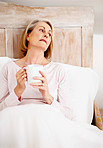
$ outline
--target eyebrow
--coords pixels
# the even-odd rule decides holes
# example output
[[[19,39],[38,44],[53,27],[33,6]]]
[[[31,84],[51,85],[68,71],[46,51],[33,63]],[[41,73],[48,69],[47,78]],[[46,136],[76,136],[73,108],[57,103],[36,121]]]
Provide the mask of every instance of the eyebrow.
[[[43,27],[45,30],[45,27],[44,26],[40,26],[38,27]],[[52,32],[52,30],[48,30],[51,32]]]

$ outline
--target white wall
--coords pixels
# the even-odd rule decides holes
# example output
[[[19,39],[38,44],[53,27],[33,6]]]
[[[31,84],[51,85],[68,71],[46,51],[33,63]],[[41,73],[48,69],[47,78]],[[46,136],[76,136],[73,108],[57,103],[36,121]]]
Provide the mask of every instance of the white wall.
[[[99,75],[100,83],[96,98],[99,108],[103,108],[103,35],[94,34],[93,41],[93,68],[97,73]]]

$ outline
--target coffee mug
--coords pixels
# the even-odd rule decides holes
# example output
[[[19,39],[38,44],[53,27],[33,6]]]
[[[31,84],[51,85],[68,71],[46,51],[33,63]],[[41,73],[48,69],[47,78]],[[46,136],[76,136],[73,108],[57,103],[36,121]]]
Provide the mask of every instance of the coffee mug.
[[[42,76],[39,71],[43,71],[43,66],[42,65],[34,64],[30,64],[32,65],[28,65],[23,69],[26,69],[27,75],[27,80],[28,84],[30,84],[36,82],[41,82],[41,80],[36,80],[32,78],[37,76],[38,77],[42,77]]]

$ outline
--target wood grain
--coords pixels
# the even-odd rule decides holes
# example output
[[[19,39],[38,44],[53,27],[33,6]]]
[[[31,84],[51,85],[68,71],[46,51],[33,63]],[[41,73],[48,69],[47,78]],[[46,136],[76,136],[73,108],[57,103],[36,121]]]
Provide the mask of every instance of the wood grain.
[[[103,122],[103,109],[100,109],[101,119],[102,117],[102,124]]]
[[[54,25],[54,27],[60,27],[77,26],[83,26],[87,27],[88,26],[92,26],[93,28],[94,20],[94,12],[92,8],[88,7],[33,7],[21,6],[19,5],[2,2],[0,2],[0,20],[3,20],[1,21],[0,22],[0,27],[11,28],[18,28],[25,27],[28,23],[31,20],[39,18],[44,18],[48,19],[52,21]]]
[[[25,29],[13,29],[13,57],[18,58],[20,58],[21,54],[20,56],[19,43],[20,39],[22,34],[24,30]]]
[[[94,103],[95,107],[94,109],[95,119],[94,117],[95,124],[99,129],[103,130],[103,125],[101,113],[98,107],[97,102],[95,99]]]
[[[92,45],[93,41],[92,40],[93,32],[94,16],[94,12],[92,8],[88,7],[30,7],[13,4],[8,3],[0,2],[0,26],[1,28],[5,28],[5,32],[4,36],[5,38],[4,42],[6,46],[1,49],[7,48],[6,49],[6,56],[17,58],[21,57],[20,56],[20,53],[18,47],[19,42],[21,34],[23,29],[31,20],[40,18],[43,19],[43,18],[48,19],[53,23],[55,29],[54,40],[54,44],[52,60],[56,61],[70,64],[75,65],[87,67],[92,67],[93,60],[92,55],[93,49]]]
[[[5,38],[5,29],[0,29],[0,56],[6,56],[6,51]]]
[[[54,44],[53,53],[52,60],[56,62],[68,63],[67,64],[82,66],[81,65],[81,29],[80,27],[76,27],[74,28],[63,28],[65,29],[57,28],[55,29]]]
[[[86,27],[88,28],[82,27],[82,63],[81,61],[82,65],[80,66],[85,67],[89,67],[93,68],[93,28],[91,27]]]
[[[5,40],[6,50],[6,56],[10,57],[11,59],[13,56],[13,29],[7,29],[6,27],[5,32],[5,36],[6,42]]]

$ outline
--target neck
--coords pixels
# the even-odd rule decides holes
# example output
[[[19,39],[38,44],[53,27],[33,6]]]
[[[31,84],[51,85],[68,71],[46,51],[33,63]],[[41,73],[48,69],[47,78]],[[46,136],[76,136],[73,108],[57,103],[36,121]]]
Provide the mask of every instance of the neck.
[[[24,58],[24,60],[26,63],[27,64],[38,64],[42,65],[46,60],[46,58],[44,56],[44,52],[40,52],[36,51],[38,52],[34,51],[36,52],[33,51],[33,53],[30,49],[30,51],[28,50],[27,54]]]

